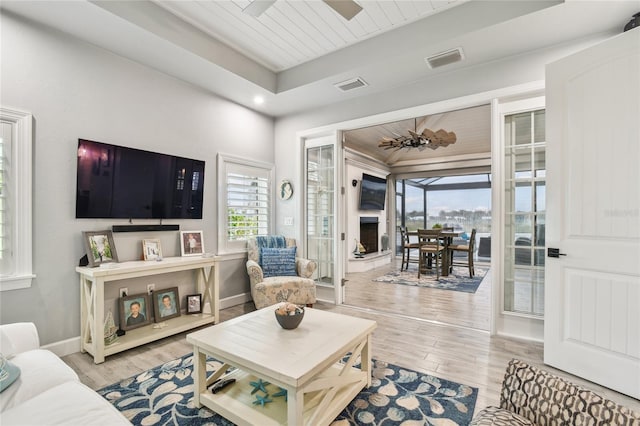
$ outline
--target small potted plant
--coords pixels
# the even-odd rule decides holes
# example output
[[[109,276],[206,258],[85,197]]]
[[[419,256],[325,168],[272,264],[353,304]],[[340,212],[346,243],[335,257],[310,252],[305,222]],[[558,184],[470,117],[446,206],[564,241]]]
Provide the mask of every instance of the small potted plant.
[[[433,225],[432,229],[442,229],[442,225],[439,223],[437,223]]]

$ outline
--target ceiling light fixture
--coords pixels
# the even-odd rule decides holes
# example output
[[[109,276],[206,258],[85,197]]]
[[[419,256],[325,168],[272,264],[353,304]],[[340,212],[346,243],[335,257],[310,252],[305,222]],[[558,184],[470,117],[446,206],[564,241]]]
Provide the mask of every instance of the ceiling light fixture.
[[[396,150],[404,148],[417,148],[421,151],[427,148],[434,149],[434,150],[440,147],[445,147],[456,142],[457,138],[455,132],[448,132],[442,129],[440,129],[435,132],[425,128],[421,133],[417,133],[417,120],[415,120],[415,131],[408,130],[409,136],[399,135],[395,138],[389,138],[385,137],[380,141],[378,146],[385,149],[389,149],[396,148]]]
[[[259,95],[256,95],[253,100],[255,104],[260,105],[264,103],[265,101],[264,97]]]

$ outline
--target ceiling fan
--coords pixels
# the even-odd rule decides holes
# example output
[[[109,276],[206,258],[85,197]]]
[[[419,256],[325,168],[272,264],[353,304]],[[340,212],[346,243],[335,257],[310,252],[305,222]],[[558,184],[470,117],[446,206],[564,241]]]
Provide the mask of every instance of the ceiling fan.
[[[359,4],[352,0],[321,0],[326,4],[347,20],[350,20],[362,10],[362,8]],[[259,16],[263,13],[272,5],[277,1],[275,0],[255,0],[243,9],[243,12],[255,17]]]
[[[395,148],[398,150],[404,148],[417,148],[421,151],[427,148],[436,149],[442,146],[447,146],[456,142],[457,138],[455,132],[448,132],[442,129],[440,129],[435,132],[429,129],[424,129],[421,134],[414,131],[408,130],[409,136],[401,135],[395,138],[389,138],[385,137],[380,141],[378,146],[387,149]]]

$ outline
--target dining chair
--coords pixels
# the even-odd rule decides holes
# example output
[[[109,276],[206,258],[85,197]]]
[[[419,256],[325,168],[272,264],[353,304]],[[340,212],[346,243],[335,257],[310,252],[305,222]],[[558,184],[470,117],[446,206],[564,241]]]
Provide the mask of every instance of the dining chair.
[[[474,228],[471,233],[470,239],[468,244],[453,244],[449,246],[449,250],[453,253],[456,251],[464,252],[467,253],[467,258],[466,262],[462,260],[455,261],[455,256],[452,258],[454,259],[451,263],[452,266],[467,266],[469,269],[469,274],[471,278],[475,275],[473,260],[475,248],[476,229]]]
[[[416,263],[420,260],[416,259],[412,261],[410,257],[411,250],[416,250],[420,247],[418,243],[411,243],[410,240],[409,235],[405,227],[400,226],[399,229],[401,234],[402,248],[402,256],[401,271],[408,269],[409,262],[414,262]]]
[[[440,243],[440,236],[441,230],[425,229],[418,229],[419,259],[418,278],[420,278],[422,270],[427,267],[426,263],[432,264],[432,261],[435,260],[436,277],[438,281],[440,276],[439,263],[440,257],[445,249]]]

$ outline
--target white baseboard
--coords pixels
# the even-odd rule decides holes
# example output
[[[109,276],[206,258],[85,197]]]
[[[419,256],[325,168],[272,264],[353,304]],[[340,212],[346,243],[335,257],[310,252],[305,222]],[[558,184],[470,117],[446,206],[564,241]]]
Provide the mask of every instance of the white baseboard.
[[[42,346],[41,348],[49,350],[58,356],[61,357],[81,351],[81,338],[79,336]],[[220,309],[223,309],[248,302],[252,300],[250,293],[244,293],[226,298],[220,300]]]
[[[237,295],[221,299],[220,300],[220,309],[224,309],[251,301],[252,301],[251,293],[242,293]]]
[[[80,336],[75,337],[61,341],[45,345],[40,348],[46,349],[61,357],[74,353],[81,351],[81,340]]]

